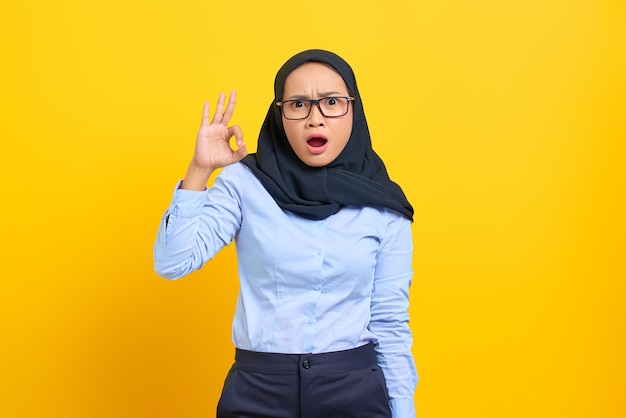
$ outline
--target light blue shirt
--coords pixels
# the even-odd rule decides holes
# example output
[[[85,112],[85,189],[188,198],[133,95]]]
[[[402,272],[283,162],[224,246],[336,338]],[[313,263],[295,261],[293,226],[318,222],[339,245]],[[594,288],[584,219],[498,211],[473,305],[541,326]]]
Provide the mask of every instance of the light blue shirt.
[[[412,234],[409,220],[387,208],[345,207],[336,214],[319,221],[309,220],[281,209],[246,165],[238,163],[224,168],[209,190],[197,192],[176,188],[172,202],[162,220],[154,249],[155,271],[167,279],[178,279],[200,268],[222,248],[234,239],[237,251],[240,287],[233,323],[232,336],[235,346],[241,349],[264,352],[293,353],[320,353],[355,348],[372,341],[376,344],[377,360],[385,376],[393,418],[415,417],[413,399],[417,376],[411,351],[412,337],[408,324],[408,292],[412,277]]]

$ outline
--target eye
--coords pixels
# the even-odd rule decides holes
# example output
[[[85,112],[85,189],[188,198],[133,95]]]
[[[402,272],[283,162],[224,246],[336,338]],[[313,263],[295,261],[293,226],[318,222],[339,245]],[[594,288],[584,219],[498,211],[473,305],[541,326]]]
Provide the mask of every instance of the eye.
[[[324,100],[326,105],[330,106],[334,106],[338,104],[338,99],[333,97],[329,97]]]
[[[298,100],[292,100],[294,101],[289,101],[289,105],[293,108],[298,109],[302,108],[306,106],[306,104],[304,101]]]

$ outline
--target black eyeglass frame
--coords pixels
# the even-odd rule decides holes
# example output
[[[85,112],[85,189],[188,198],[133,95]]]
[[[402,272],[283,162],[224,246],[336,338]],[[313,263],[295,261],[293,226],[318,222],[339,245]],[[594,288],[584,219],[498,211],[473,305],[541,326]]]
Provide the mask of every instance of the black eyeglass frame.
[[[314,105],[316,105],[321,114],[325,117],[332,118],[342,117],[342,116],[346,115],[349,109],[349,103],[356,100],[351,96],[329,96],[318,99],[296,99],[292,100],[280,101],[274,103],[281,108],[281,113],[285,119],[290,120],[302,120],[308,118]],[[321,101],[329,99],[337,99],[340,98],[345,99],[349,102],[344,113],[340,115],[329,116],[325,114],[320,105]],[[284,111],[283,104],[291,102],[308,102],[310,105],[309,110],[306,116],[298,118],[290,118],[286,116]]]

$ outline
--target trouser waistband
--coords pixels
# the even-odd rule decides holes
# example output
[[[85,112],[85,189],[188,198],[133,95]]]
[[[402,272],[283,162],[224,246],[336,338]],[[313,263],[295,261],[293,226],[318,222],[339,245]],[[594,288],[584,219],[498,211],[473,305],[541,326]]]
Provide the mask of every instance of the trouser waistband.
[[[234,368],[240,370],[253,373],[280,375],[300,374],[304,373],[315,374],[344,373],[369,367],[376,366],[376,353],[373,342],[359,347],[342,351],[314,354],[287,354],[258,352],[236,349]]]

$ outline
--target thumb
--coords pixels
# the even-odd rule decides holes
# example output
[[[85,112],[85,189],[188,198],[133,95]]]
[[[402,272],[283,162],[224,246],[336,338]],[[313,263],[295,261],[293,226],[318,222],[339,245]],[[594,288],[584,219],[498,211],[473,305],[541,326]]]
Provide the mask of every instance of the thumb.
[[[228,129],[231,135],[235,137],[235,143],[237,148],[234,154],[238,159],[242,159],[244,157],[248,154],[245,143],[243,140],[243,133],[241,129],[237,124]]]

